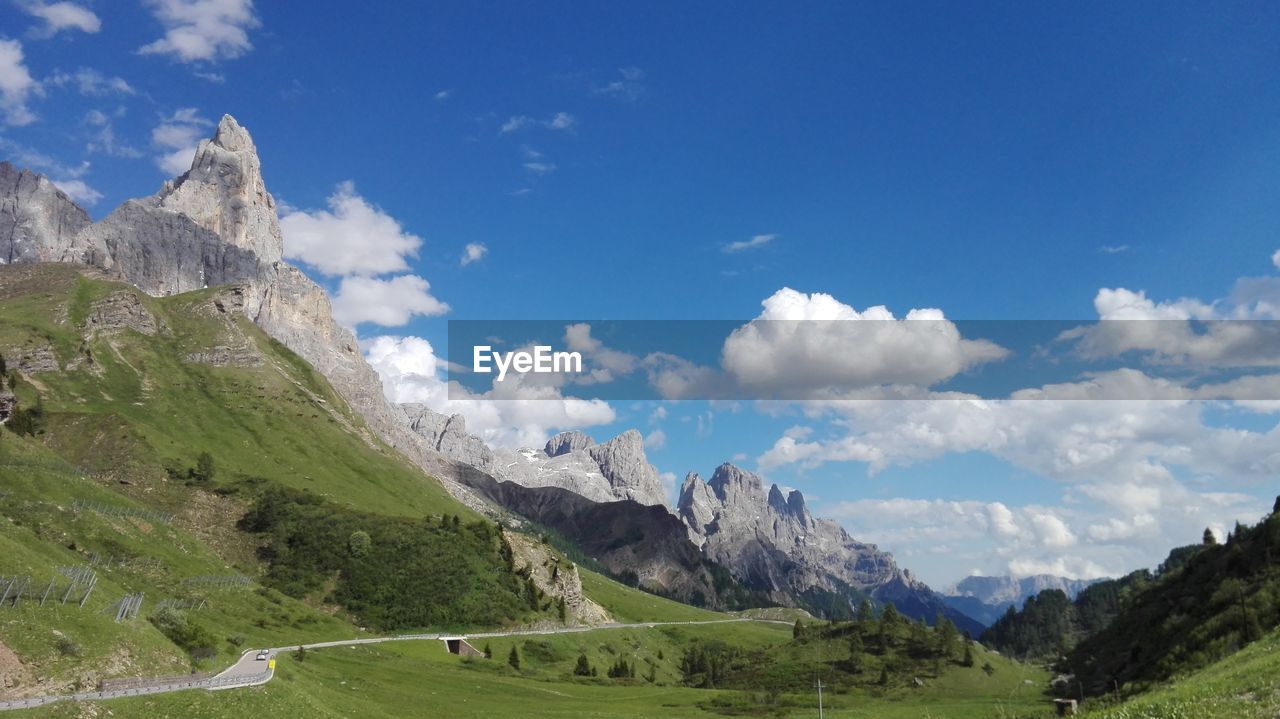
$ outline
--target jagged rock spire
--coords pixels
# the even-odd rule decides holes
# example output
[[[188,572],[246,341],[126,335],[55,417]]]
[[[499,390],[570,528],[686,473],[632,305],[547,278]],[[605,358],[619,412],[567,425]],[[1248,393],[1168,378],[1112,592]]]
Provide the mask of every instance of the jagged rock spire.
[[[185,215],[222,238],[223,242],[254,252],[261,263],[269,265],[282,260],[283,244],[274,199],[266,189],[256,148],[250,135],[231,115],[224,115],[211,138],[199,142],[190,170],[165,186],[157,197],[159,206]]]

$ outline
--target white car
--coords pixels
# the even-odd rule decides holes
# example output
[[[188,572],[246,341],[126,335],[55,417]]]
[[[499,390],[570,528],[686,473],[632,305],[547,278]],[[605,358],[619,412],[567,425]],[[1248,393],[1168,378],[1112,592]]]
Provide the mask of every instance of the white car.
[[[257,654],[256,659],[258,661],[265,661],[269,659],[269,652],[266,650],[262,650]]]

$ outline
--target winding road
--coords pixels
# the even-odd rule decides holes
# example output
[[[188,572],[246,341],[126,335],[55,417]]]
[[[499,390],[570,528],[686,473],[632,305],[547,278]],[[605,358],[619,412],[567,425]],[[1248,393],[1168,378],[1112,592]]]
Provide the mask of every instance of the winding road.
[[[256,658],[263,649],[246,650],[233,665],[215,676],[169,677],[133,680],[125,687],[5,701],[0,701],[0,711],[31,708],[64,701],[93,701],[124,697],[149,695],[196,689],[221,690],[264,685],[274,677],[275,657],[282,652],[295,650],[301,647],[307,650],[366,644],[375,644],[395,641],[440,640],[445,637],[461,636],[470,639],[566,634],[615,629],[654,628],[663,626],[696,625],[754,622],[791,625],[781,620],[746,618],[732,618],[718,620],[649,622],[635,623],[607,623],[602,625],[486,632],[463,634],[429,633],[342,640],[266,648],[270,658],[265,661]]]

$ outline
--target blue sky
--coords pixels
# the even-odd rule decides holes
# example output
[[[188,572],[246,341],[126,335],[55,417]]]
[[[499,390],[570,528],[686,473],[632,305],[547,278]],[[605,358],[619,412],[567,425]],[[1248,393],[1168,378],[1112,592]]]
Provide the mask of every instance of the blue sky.
[[[1241,308],[1239,278],[1255,277],[1271,293],[1280,225],[1280,7],[1273,3],[1079,3],[1067,8],[1025,3],[813,4],[782,10],[774,4],[373,3],[359,10],[316,2],[0,0],[0,155],[52,176],[101,218],[124,199],[155,191],[194,141],[225,111],[249,128],[260,150],[268,186],[296,221],[311,217],[318,248],[294,256],[336,294],[346,280],[403,309],[358,324],[361,338],[421,336],[442,353],[447,319],[690,318],[752,319],[781,288],[828,295],[853,308],[940,308],[952,319],[1093,319],[1100,288],[1128,288],[1158,311],[1185,297]],[[955,437],[943,418],[742,405],[670,404],[661,419],[650,404],[613,403],[612,416],[587,428],[599,438],[633,425],[666,438],[650,455],[663,472],[709,471],[731,457],[811,496],[811,507],[837,515],[858,537],[881,542],[932,583],[947,584],[967,572],[1054,567],[1068,573],[1115,572],[1154,562],[1171,543],[1194,540],[1205,523],[1256,517],[1277,491],[1266,473],[1180,459],[1175,449],[1214,428],[1241,426],[1257,437],[1259,466],[1269,467],[1272,415],[1229,408],[1152,410],[1150,436],[1092,438],[1129,460],[1074,473],[1052,459],[1079,455],[1046,439],[1019,449]],[[770,461],[762,459],[790,427],[798,442],[875,441],[923,424],[948,437],[935,452],[896,447],[884,468],[857,460]],[[330,250],[336,240],[387,258],[390,271],[345,269]],[[1080,424],[1064,416],[1000,419],[1041,429]],[[1011,510],[1022,539],[1000,534],[994,502]],[[1180,492],[1192,492],[1204,511],[1174,516]],[[521,437],[566,426],[543,418]],[[348,200],[344,210],[321,212],[335,192]],[[1134,486],[1134,494],[1088,488]]]

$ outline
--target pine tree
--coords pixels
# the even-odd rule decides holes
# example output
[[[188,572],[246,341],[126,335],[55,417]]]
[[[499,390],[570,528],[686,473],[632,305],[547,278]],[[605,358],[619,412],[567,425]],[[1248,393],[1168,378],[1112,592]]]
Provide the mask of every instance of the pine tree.
[[[593,670],[585,654],[580,654],[578,658],[573,672],[575,676],[589,676],[593,675]]]
[[[1203,536],[1203,544],[1207,546],[1212,546],[1217,544],[1217,540],[1211,528],[1205,528]]]
[[[486,643],[484,646],[483,652],[484,658],[488,659],[492,659],[492,650],[490,644]]]
[[[882,686],[888,685],[889,681],[889,676],[888,672],[887,667],[882,667],[882,670],[878,680],[878,684]]]
[[[793,627],[793,639],[798,639],[803,635],[804,627],[800,619],[797,619]]]
[[[520,668],[520,658],[518,652],[517,647],[513,645],[508,658],[508,664],[513,668],[519,670]]]
[[[859,606],[857,614],[857,619],[862,622],[868,622],[874,619],[874,611],[872,603],[869,599],[864,598]]]
[[[975,661],[973,654],[972,647],[969,643],[966,643],[964,649],[961,665],[965,667],[974,667]]]

